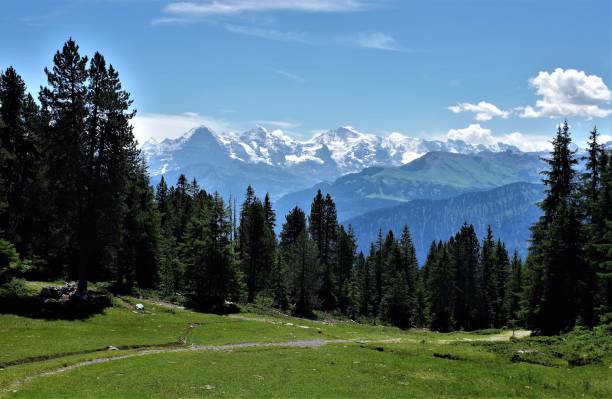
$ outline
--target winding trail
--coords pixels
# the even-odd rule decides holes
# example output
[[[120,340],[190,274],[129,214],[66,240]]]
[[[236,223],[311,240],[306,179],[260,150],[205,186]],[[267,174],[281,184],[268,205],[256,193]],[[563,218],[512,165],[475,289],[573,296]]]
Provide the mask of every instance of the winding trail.
[[[387,339],[370,340],[357,338],[347,339],[322,339],[300,340],[280,342],[246,342],[217,345],[187,345],[188,340],[194,329],[199,327],[199,323],[189,323],[184,336],[175,342],[153,345],[136,345],[129,347],[112,347],[96,349],[89,351],[59,354],[43,357],[24,358],[2,366],[13,366],[30,363],[41,362],[71,355],[100,352],[112,348],[116,350],[133,349],[137,352],[115,355],[86,360],[36,373],[15,381],[8,387],[0,391],[0,395],[18,391],[20,387],[40,377],[51,376],[84,367],[142,356],[169,353],[174,353],[196,351],[231,351],[235,349],[264,347],[269,348],[298,348],[321,347],[329,344],[348,343],[366,344],[375,343],[380,344],[384,343],[417,342],[417,340],[407,337]],[[443,344],[454,342],[481,341],[508,341],[511,337],[520,338],[528,336],[530,331],[518,330],[514,332],[509,331],[485,337],[473,339],[463,338],[448,340],[436,340],[436,342]],[[238,319],[293,326],[294,324],[263,317],[248,317],[237,315],[229,316]],[[179,306],[159,301],[145,301],[160,306],[184,309]],[[312,327],[296,325],[297,327],[310,328]]]
[[[187,347],[142,350],[136,353],[106,357],[78,362],[70,365],[49,370],[31,375],[15,382],[5,390],[6,393],[11,392],[15,392],[22,386],[40,377],[51,376],[83,367],[136,357],[158,354],[197,351],[230,351],[234,349],[261,347],[320,347],[328,344],[358,342],[367,342],[365,341],[337,339],[331,340],[315,339],[313,340],[302,340],[282,342],[246,342],[233,344],[217,345],[194,345]]]

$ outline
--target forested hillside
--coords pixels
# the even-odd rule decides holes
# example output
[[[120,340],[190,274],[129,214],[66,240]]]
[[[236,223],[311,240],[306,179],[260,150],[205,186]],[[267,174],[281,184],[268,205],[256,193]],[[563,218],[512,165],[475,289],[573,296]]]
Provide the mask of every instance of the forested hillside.
[[[356,235],[358,247],[366,251],[370,243],[376,239],[379,230],[385,231],[392,230],[395,234],[399,234],[404,225],[409,225],[419,262],[424,263],[430,242],[451,236],[466,222],[472,223],[478,237],[484,237],[487,226],[491,226],[496,233],[507,245],[510,251],[518,250],[520,256],[524,258],[527,254],[530,235],[530,227],[542,213],[536,204],[544,197],[543,186],[529,183],[514,183],[490,190],[467,193],[451,198],[438,200],[418,199],[398,206],[372,211],[346,221],[346,225],[352,225]]]

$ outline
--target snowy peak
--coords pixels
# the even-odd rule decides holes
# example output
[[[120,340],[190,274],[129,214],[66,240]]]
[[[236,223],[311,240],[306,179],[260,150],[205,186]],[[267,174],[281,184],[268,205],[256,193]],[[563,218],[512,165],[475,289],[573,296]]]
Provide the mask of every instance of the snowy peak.
[[[141,146],[149,162],[151,175],[155,175],[201,163],[208,163],[216,167],[235,161],[250,164],[263,164],[279,168],[292,173],[305,173],[316,174],[323,180],[336,178],[347,173],[358,172],[368,167],[379,166],[394,166],[406,164],[429,152],[438,151],[465,154],[484,152],[519,151],[516,147],[500,143],[493,145],[473,145],[459,140],[437,141],[411,137],[395,132],[383,137],[368,133],[363,133],[348,125],[322,132],[305,141],[294,140],[280,130],[271,131],[257,124],[254,128],[241,133],[220,133],[206,126],[193,128],[180,137],[161,141],[149,140]]]

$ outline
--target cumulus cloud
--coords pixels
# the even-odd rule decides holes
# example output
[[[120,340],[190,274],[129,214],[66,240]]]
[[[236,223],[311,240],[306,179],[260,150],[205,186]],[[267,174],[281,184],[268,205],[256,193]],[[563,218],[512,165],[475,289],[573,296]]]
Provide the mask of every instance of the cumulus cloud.
[[[505,119],[509,117],[509,112],[502,110],[495,105],[481,100],[478,104],[475,104],[467,102],[459,103],[456,105],[447,108],[454,113],[469,112],[475,113],[475,121],[487,121],[492,119],[495,117],[500,117]]]
[[[175,115],[151,113],[145,114],[139,114],[132,119],[132,125],[134,130],[134,134],[139,143],[141,144],[150,139],[159,140],[166,138],[175,138],[180,136],[190,129],[198,126],[205,125],[216,131],[222,131],[229,130],[228,124],[224,121],[202,116],[196,113],[190,112]]]
[[[603,118],[609,116],[612,112],[608,105],[612,100],[612,93],[601,77],[594,75],[588,75],[583,71],[579,71],[575,69],[566,69],[558,68],[553,72],[541,71],[529,81],[531,86],[536,89],[536,93],[540,97],[537,101],[535,106],[528,106],[519,108],[521,118],[582,116],[589,118],[596,117]]]
[[[523,151],[541,151],[550,149],[550,144],[545,137],[535,136],[528,136],[518,132],[501,135],[493,135],[491,130],[483,127],[479,124],[472,124],[467,127],[460,129],[450,129],[447,134],[447,139],[452,140],[460,140],[475,145],[494,145],[501,143],[515,146]]]

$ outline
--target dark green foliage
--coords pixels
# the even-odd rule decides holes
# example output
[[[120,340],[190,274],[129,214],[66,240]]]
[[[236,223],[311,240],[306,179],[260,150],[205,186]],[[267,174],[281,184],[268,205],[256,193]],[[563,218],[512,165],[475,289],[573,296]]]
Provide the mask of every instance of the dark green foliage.
[[[507,286],[505,303],[506,311],[506,319],[509,326],[522,325],[521,312],[521,300],[523,292],[523,268],[522,261],[515,250],[510,266],[510,277]]]
[[[454,319],[459,327],[469,330],[480,328],[483,326],[483,309],[488,308],[488,302],[483,302],[482,293],[482,263],[480,260],[480,246],[472,225],[464,224],[459,232],[455,235],[453,240],[448,245],[451,252],[453,264],[449,266],[451,275],[454,277],[455,286],[452,293],[456,299],[453,314]]]
[[[32,240],[34,223],[32,214],[34,185],[38,173],[37,169],[38,119],[38,108],[30,94],[26,93],[25,83],[13,68],[9,67],[0,76],[0,184],[4,188],[0,193],[0,231],[15,244],[22,253],[30,254],[31,249],[29,244]]]
[[[0,238],[0,300],[23,295],[25,294],[25,288],[24,281],[18,278],[23,272],[25,268],[23,263],[20,259],[19,255],[13,244],[6,240]]]
[[[245,200],[240,211],[240,224],[238,230],[239,253],[243,272],[246,278],[247,291],[247,302],[253,302],[257,294],[266,289],[272,266],[275,261],[276,239],[273,228],[275,217],[268,199],[266,208],[255,194],[250,185],[247,189]]]
[[[574,166],[577,162],[570,147],[571,140],[568,126],[566,122],[563,127],[559,127],[553,143],[553,149],[547,161],[549,169],[543,173],[546,186],[546,196],[540,205],[545,213],[532,228],[532,245],[530,249],[528,264],[529,269],[529,283],[527,287],[527,322],[530,327],[538,330],[545,334],[554,334],[570,330],[574,325],[578,317],[586,316],[579,306],[584,295],[593,295],[584,291],[585,262],[583,256],[583,235],[577,198]]]
[[[218,312],[222,311],[226,300],[232,299],[232,289],[237,278],[231,246],[229,238],[230,228],[228,213],[220,196],[216,194],[212,197],[207,198],[206,204],[199,209],[187,226],[186,231],[179,250],[186,276],[185,291],[191,305],[202,310]]]
[[[338,307],[342,312],[346,312],[350,304],[349,293],[349,287],[352,273],[354,266],[356,254],[356,248],[355,237],[351,226],[348,227],[348,231],[344,230],[344,226],[340,225],[338,231],[337,259],[335,272],[336,278],[336,297],[338,300]]]
[[[453,261],[451,251],[446,245],[440,243],[431,249],[435,252],[428,257],[429,266],[429,280],[427,285],[429,290],[429,306],[431,329],[438,331],[451,331],[455,325],[453,310],[453,304],[455,301],[455,295],[456,287],[452,267]]]
[[[309,218],[309,228],[310,234],[317,247],[320,263],[322,268],[321,281],[319,296],[323,309],[328,310],[334,310],[338,305],[338,300],[336,287],[337,281],[336,269],[337,267],[338,226],[336,209],[334,201],[328,193],[324,198],[319,189],[311,205],[311,210]]]
[[[287,265],[290,283],[291,298],[294,314],[309,317],[313,317],[313,311],[318,303],[317,295],[320,288],[320,273],[319,258],[315,242],[311,239],[308,233],[305,214],[302,210],[296,207],[287,215],[281,234],[281,245],[280,249],[283,260]]]

